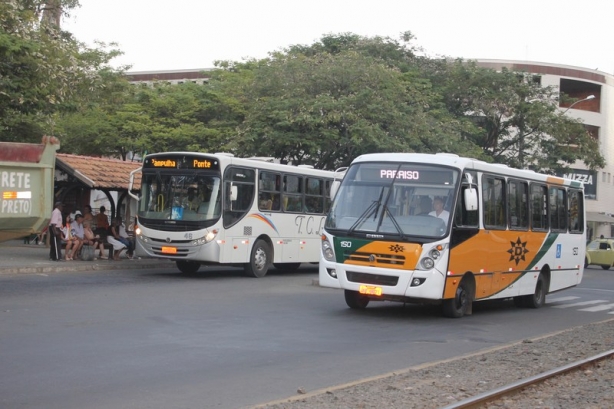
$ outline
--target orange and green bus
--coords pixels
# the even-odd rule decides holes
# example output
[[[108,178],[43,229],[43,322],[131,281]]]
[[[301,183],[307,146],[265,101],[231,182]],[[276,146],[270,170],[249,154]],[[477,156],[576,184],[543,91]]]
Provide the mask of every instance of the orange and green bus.
[[[333,186],[334,201],[325,223],[319,269],[320,286],[343,289],[347,306],[362,310],[372,301],[393,301],[407,303],[441,304],[444,316],[459,317],[471,314],[473,301],[511,298],[518,307],[537,308],[543,306],[547,294],[579,285],[583,276],[586,236],[583,184],[573,180],[447,154],[388,153],[362,155],[353,161],[339,186]]]

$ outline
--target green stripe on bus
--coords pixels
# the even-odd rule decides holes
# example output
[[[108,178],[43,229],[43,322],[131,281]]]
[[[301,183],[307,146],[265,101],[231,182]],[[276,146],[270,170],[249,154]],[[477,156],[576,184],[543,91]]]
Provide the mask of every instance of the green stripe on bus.
[[[527,270],[531,270],[545,255],[550,249],[555,242],[558,237],[559,233],[549,233],[546,239],[543,243],[541,247],[531,262],[527,267]]]

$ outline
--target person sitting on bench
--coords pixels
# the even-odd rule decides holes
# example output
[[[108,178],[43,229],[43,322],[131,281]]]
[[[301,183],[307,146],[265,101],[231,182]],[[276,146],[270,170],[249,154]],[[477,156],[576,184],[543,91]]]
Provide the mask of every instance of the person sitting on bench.
[[[114,218],[112,221],[107,238],[108,243],[113,246],[113,260],[120,260],[120,255],[122,251],[127,249],[127,246],[119,240],[119,228],[118,219]]]
[[[108,257],[104,255],[104,244],[101,239],[100,235],[96,235],[91,228],[91,223],[88,219],[83,223],[84,237],[84,245],[88,245],[94,247],[94,253],[98,247],[99,251],[99,258],[104,259],[108,259]],[[93,259],[96,260],[96,258]]]

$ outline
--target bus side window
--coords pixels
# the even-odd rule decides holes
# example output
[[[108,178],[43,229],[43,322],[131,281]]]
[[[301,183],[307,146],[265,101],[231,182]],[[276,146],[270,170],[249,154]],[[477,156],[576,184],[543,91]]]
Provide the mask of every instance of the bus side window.
[[[548,205],[547,207],[548,200],[547,187],[544,185],[532,183],[530,187],[531,215],[531,226],[532,230],[545,231],[549,229],[548,218]]]
[[[284,194],[283,201],[283,209],[284,211],[300,213],[303,212],[303,178],[296,175],[284,175],[284,185],[283,190]]]
[[[482,207],[484,227],[488,229],[500,229],[505,230],[507,226],[505,199],[505,180],[500,178],[489,175],[484,175],[482,185]]]
[[[255,171],[251,169],[229,167],[225,172],[225,176],[226,180],[224,190],[224,194],[225,198],[224,202],[223,227],[229,227],[245,216],[251,207],[254,200],[255,190]]]
[[[508,224],[510,229],[521,230],[528,230],[529,220],[528,183],[516,180],[508,180],[508,193],[507,197],[508,213]]]
[[[279,211],[281,203],[280,200],[280,182],[281,178],[280,174],[268,171],[261,170],[259,174],[259,210],[268,210]]]
[[[569,224],[571,233],[582,233],[584,230],[584,220],[583,216],[584,214],[582,195],[582,191],[576,190],[569,190],[569,216],[570,220]]]

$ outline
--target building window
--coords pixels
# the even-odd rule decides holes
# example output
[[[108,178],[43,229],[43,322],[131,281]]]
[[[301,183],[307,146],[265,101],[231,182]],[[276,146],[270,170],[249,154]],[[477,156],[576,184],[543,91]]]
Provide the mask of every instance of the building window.
[[[596,112],[600,112],[600,108],[601,86],[590,82],[561,78],[559,87],[561,95],[559,105],[560,108],[568,108],[575,102],[586,98],[591,95],[596,96],[593,99],[580,102],[574,105],[572,109]]]

